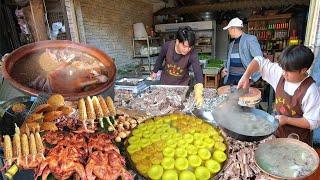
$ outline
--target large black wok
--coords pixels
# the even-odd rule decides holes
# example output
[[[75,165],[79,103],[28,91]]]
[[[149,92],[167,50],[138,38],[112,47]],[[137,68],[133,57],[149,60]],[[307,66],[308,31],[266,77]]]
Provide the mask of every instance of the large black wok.
[[[219,127],[223,129],[228,135],[236,139],[249,142],[262,140],[268,137],[274,133],[277,129],[279,125],[279,121],[269,114],[261,110],[252,108],[242,108],[241,111],[237,111],[238,115],[233,117],[237,120],[242,113],[252,114],[253,116],[260,117],[261,123],[262,124],[269,124],[270,128],[266,131],[262,130],[260,130],[264,132],[258,134],[260,135],[255,134],[248,129],[249,130],[243,129],[245,128],[245,124],[241,123],[241,117],[237,123],[231,122],[226,122],[231,120],[229,119],[231,118],[223,118],[228,116],[229,115],[228,111],[221,113],[221,110],[218,109],[213,111],[213,116]],[[258,126],[255,128],[262,128],[257,122]],[[244,130],[246,130],[245,134]]]

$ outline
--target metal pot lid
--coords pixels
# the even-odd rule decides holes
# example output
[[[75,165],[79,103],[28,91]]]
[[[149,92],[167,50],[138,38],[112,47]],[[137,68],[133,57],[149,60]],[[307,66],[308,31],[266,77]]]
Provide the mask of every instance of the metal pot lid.
[[[270,175],[277,178],[284,179],[302,179],[310,175],[315,172],[319,164],[319,158],[317,152],[311,147],[305,143],[295,139],[285,138],[279,138],[277,139],[271,140],[265,143],[260,144],[255,152],[255,160],[257,165],[261,170]]]

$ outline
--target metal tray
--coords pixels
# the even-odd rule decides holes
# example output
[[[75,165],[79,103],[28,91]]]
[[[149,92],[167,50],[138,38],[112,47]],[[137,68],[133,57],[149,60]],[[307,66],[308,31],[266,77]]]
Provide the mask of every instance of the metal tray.
[[[184,96],[185,96],[187,91],[189,87],[189,86],[172,85],[171,85],[149,85],[148,87],[143,89],[143,90],[136,94],[136,96],[142,96],[147,92],[151,91],[156,88],[165,88],[170,89],[183,88],[185,91],[183,95]]]
[[[131,86],[138,86],[140,84],[144,81],[144,79],[138,78],[123,78],[121,79],[116,81],[115,83],[116,85]]]
[[[0,105],[0,135],[6,135],[4,134],[13,135],[14,133],[15,125],[13,124],[17,124],[20,127],[23,123],[24,119],[27,117],[29,109],[30,109],[32,105],[35,100],[35,97],[25,96],[20,96],[22,97],[17,97],[7,101]],[[27,106],[24,112],[18,113],[14,113],[11,108],[15,103],[21,103]]]
[[[151,85],[150,88],[184,88],[188,89],[189,86],[177,85]]]

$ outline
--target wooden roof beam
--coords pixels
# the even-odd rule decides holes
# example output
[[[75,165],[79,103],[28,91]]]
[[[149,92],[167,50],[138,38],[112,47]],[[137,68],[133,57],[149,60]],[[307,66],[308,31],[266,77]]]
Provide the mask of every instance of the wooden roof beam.
[[[298,5],[309,5],[309,0],[237,0],[239,1],[224,2],[220,2],[205,4],[187,6],[176,8],[167,8],[160,10],[154,14],[157,15],[169,15],[178,14],[197,13],[210,11],[231,10],[251,9],[255,8],[268,7],[266,8],[273,7],[278,7],[285,6],[293,4]]]

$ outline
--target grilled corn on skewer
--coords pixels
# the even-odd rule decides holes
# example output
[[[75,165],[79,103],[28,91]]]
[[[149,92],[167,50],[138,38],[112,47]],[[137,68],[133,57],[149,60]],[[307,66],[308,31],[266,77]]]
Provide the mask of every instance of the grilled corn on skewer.
[[[87,129],[86,123],[88,116],[87,118],[87,113],[85,101],[83,98],[81,98],[78,103],[79,118],[82,122],[85,129]]]
[[[109,111],[109,116],[111,116],[113,120],[113,123],[116,123],[115,119],[116,111],[113,101],[110,96],[107,96],[105,101],[106,101],[107,106]],[[108,116],[107,121],[112,124],[110,121],[109,117]],[[115,130],[115,129],[112,125],[113,130]]]
[[[106,99],[106,103],[108,108],[110,112],[110,114],[113,118],[116,114],[116,111],[115,107],[113,103],[113,101],[110,96],[107,96]]]
[[[19,134],[20,136],[20,129],[15,122],[15,134]]]
[[[44,148],[40,134],[38,133],[39,132],[35,133],[35,139],[36,145],[37,153],[44,153]]]
[[[30,130],[28,124],[26,122],[26,126],[25,131],[27,132],[25,132],[27,136],[30,136]]]
[[[13,157],[16,157],[18,160],[19,158],[20,157],[22,153],[21,148],[21,143],[20,134],[15,133],[13,139],[12,143],[13,145]]]
[[[98,98],[99,102],[103,112],[104,116],[105,117],[111,116],[110,115],[110,111],[109,113],[108,107],[105,101],[101,95],[99,95]]]
[[[86,109],[87,111],[87,115],[88,119],[92,120],[93,118],[93,120],[96,119],[96,116],[93,105],[93,104],[91,99],[88,95],[85,100]]]
[[[91,98],[88,95],[85,100],[85,103],[87,112],[88,120],[91,121],[92,129],[94,126],[94,121],[96,118],[96,116],[93,105]]]
[[[37,150],[36,146],[35,137],[33,133],[31,133],[29,138],[29,142],[30,154],[32,155],[32,159],[34,160],[36,153],[37,155]]]
[[[29,145],[28,142],[29,144],[28,138],[26,134],[23,134],[21,137],[21,142],[22,152],[22,156],[26,156],[25,157],[29,155],[30,153],[29,149]]]
[[[109,125],[109,126],[108,130],[111,131],[115,130],[115,128],[109,118],[110,114],[110,112],[106,103],[106,102],[101,95],[97,97],[99,98],[98,99],[102,109],[104,116],[106,119]]]
[[[4,157],[10,166],[12,163],[13,154],[12,149],[12,144],[11,139],[9,135],[5,135],[4,138]]]
[[[79,100],[78,104],[79,118],[81,121],[86,121],[87,119],[87,115],[85,102],[83,98]]]
[[[13,143],[13,156],[16,157],[17,161],[17,164],[19,164],[19,159],[21,158],[18,158],[22,155],[21,146],[20,130],[20,129],[15,122],[15,133],[14,135],[12,145]]]
[[[102,108],[97,97],[95,96],[93,96],[92,99],[93,106],[95,111],[96,117],[99,121],[100,125],[102,128],[104,127],[103,120],[104,115],[102,109]]]
[[[29,143],[28,138],[26,134],[23,134],[21,137],[21,142],[22,156],[26,158],[25,159],[26,164],[28,163],[27,158],[30,152],[29,145]]]
[[[103,118],[103,113],[102,108],[97,97],[95,96],[93,96],[92,99],[92,101],[94,109],[96,116],[97,119]]]
[[[38,131],[35,135],[35,139],[37,151],[37,153],[40,153],[43,159],[45,159],[44,154],[45,149],[40,135]]]

